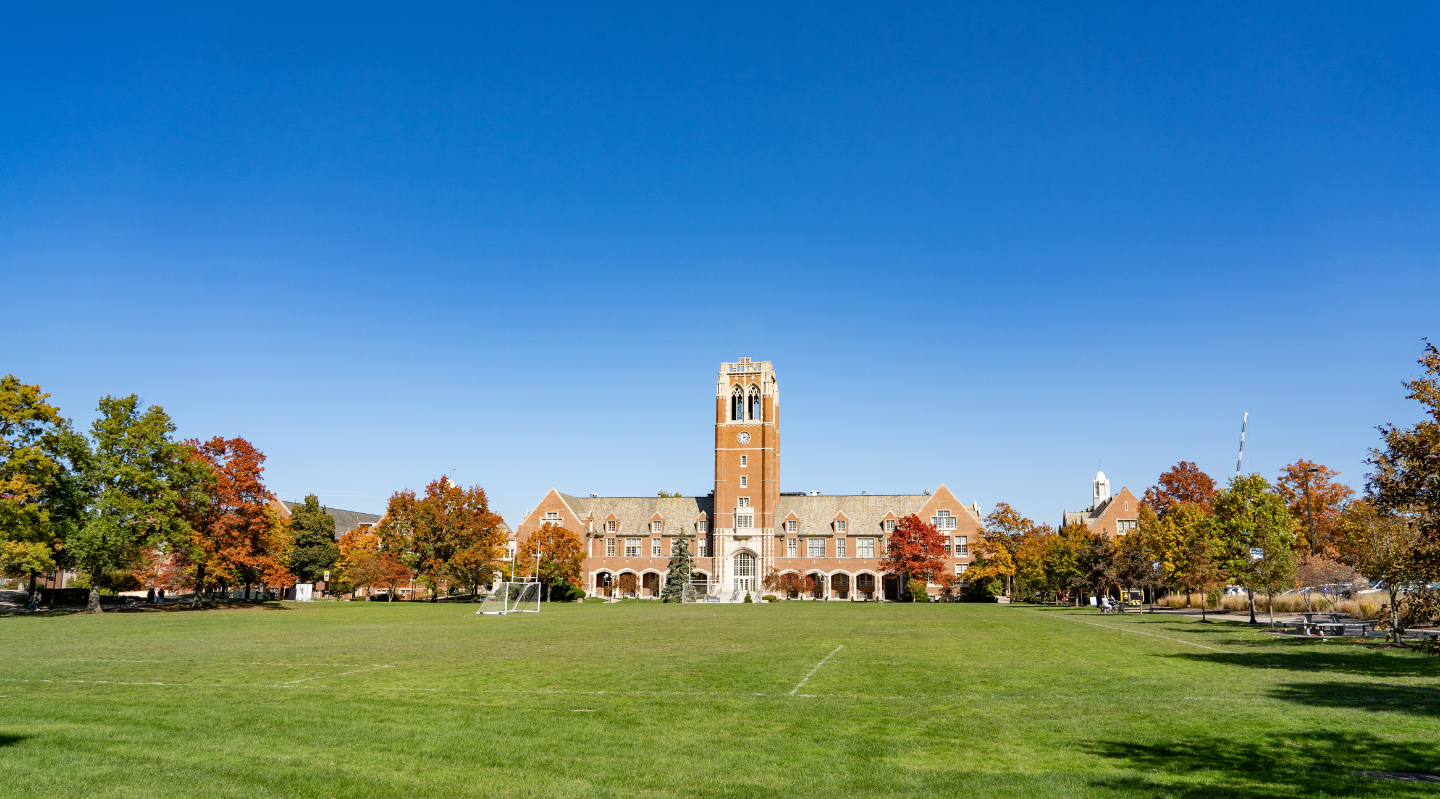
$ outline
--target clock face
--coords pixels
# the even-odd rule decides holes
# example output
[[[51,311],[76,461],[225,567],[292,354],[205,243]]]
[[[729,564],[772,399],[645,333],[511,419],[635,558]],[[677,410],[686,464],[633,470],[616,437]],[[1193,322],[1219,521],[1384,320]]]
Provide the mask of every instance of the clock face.
[[[747,432],[743,431],[737,434],[737,441],[741,444],[748,444],[751,439],[751,435]]]

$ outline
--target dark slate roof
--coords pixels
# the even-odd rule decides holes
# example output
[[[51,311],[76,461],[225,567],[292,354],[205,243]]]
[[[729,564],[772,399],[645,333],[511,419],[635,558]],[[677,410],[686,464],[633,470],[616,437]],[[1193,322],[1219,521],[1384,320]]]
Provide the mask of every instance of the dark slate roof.
[[[380,520],[381,516],[372,514],[326,507],[324,511],[334,519],[337,537],[364,524],[375,525]],[[283,504],[293,512],[295,506],[303,504],[302,502],[287,502]]]

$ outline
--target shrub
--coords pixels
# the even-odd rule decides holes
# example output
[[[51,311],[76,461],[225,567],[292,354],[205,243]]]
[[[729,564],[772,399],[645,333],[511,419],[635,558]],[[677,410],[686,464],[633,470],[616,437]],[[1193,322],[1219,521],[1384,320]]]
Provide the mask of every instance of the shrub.
[[[778,602],[778,597],[774,595],[764,595],[762,598],[763,601],[768,602]]]
[[[743,602],[746,603],[753,603],[753,601],[750,593],[748,591],[745,595]]]

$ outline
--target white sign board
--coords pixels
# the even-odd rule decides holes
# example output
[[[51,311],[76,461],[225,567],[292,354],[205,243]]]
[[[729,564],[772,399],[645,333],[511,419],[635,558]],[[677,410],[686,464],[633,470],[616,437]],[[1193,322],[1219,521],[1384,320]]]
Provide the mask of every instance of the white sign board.
[[[313,584],[296,584],[294,588],[294,595],[295,601],[300,601],[305,602],[312,601]]]

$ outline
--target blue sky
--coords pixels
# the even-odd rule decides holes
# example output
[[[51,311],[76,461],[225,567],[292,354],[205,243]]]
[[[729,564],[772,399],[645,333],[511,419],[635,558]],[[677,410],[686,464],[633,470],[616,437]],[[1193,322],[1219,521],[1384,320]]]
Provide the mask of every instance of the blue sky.
[[[583,495],[710,490],[714,378],[719,362],[744,356],[775,361],[782,387],[782,484],[787,491],[911,493],[943,483],[987,511],[1002,499],[1044,522],[1086,504],[1095,467],[1138,493],[1180,458],[1223,477],[1233,472],[1241,413],[1251,413],[1245,465],[1269,476],[1300,456],[1335,466],[1358,488],[1377,424],[1418,418],[1399,381],[1416,374],[1422,336],[1439,336],[1440,12],[1433,4],[1133,4],[1086,8],[1063,3],[964,7],[797,5],[457,6],[11,7],[0,33],[0,266],[6,322],[0,370],[42,385],[77,423],[88,424],[99,395],[136,393],[172,413],[183,436],[245,436],[268,454],[268,483],[285,500],[314,492],[332,506],[379,512],[390,493],[444,475],[482,486],[513,523],[552,486]]]

